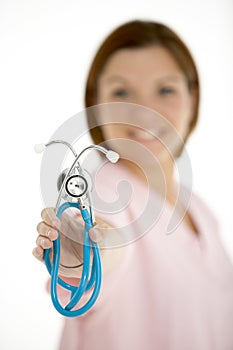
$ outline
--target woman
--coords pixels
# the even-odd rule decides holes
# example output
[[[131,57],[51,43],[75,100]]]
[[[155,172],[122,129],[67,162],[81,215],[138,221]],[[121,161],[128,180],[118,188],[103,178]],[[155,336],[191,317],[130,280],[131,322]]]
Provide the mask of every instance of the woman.
[[[174,179],[174,160],[169,151],[169,137],[166,145],[149,130],[125,122],[94,127],[95,123],[93,115],[88,112],[88,119],[94,141],[99,144],[103,142],[110,144],[123,156],[118,167],[113,168],[109,165],[107,169],[108,177],[97,177],[102,193],[107,193],[109,184],[114,183],[123,177],[129,181],[133,188],[134,195],[132,203],[126,207],[123,213],[135,218],[140,211],[143,197],[149,184],[152,201],[149,208],[150,216],[156,215],[155,209],[161,198],[165,197],[165,205],[161,216],[156,217],[157,222],[148,229],[143,228],[143,234],[137,232],[138,226],[132,226],[135,234],[132,244],[103,251],[104,280],[100,298],[92,310],[80,318],[67,320],[61,340],[61,349],[93,349],[139,350],[143,349],[200,350],[229,350],[233,348],[233,339],[231,329],[233,318],[233,272],[232,267],[219,241],[217,221],[201,199],[194,195],[182,221],[175,229],[172,235],[166,235],[166,228],[177,198],[177,185]],[[199,96],[199,81],[196,68],[188,49],[176,34],[164,25],[150,22],[132,21],[121,26],[108,36],[97,52],[90,69],[86,87],[86,107],[98,104],[114,102],[125,102],[127,107],[131,104],[146,107],[159,113],[164,119],[161,136],[168,133],[167,124],[186,141],[197,124]],[[61,226],[63,234],[67,229],[68,219],[61,222],[55,219],[53,208],[42,211],[42,221],[38,226],[37,246],[34,250],[35,257],[43,261],[43,250],[52,246],[52,242],[57,236],[56,228]],[[109,225],[119,230],[123,224],[110,216],[99,219],[99,230],[91,231],[91,238],[106,247],[107,236],[103,228]],[[73,265],[77,263],[78,244],[63,235],[64,265]],[[131,151],[133,162],[127,155],[128,149],[122,139],[139,146],[139,153]],[[77,278],[81,272],[74,269],[62,269],[60,275]],[[171,151],[173,156],[178,157],[182,152],[184,146],[180,145]],[[147,161],[139,154],[143,148],[155,161]],[[75,230],[80,226],[79,219],[75,219]],[[158,173],[162,175],[165,191]]]

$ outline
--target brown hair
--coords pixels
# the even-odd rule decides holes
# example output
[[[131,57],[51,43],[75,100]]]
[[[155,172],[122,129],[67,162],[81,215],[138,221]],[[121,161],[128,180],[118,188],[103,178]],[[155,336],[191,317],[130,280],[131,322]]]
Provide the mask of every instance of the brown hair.
[[[197,70],[193,59],[188,49],[181,39],[169,28],[163,24],[152,22],[135,20],[124,24],[114,30],[105,40],[100,47],[94,58],[91,66],[89,72],[86,85],[85,98],[85,106],[88,107],[95,105],[97,102],[97,85],[98,79],[106,63],[112,54],[121,49],[128,48],[139,48],[154,45],[162,46],[170,52],[184,74],[187,80],[187,84],[190,91],[195,91],[196,97],[196,105],[194,111],[193,117],[190,124],[190,129],[186,139],[195,127],[198,119],[199,93],[199,80]],[[90,130],[92,138],[96,144],[98,144],[104,141],[100,127],[95,127]],[[90,119],[95,117],[93,116],[87,115],[89,126],[93,125]]]

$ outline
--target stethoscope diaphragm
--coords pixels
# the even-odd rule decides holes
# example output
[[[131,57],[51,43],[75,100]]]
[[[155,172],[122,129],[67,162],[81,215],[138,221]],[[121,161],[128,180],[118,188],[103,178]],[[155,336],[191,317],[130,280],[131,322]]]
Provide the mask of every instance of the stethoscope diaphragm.
[[[71,175],[66,181],[65,186],[65,190],[69,196],[76,198],[79,198],[83,196],[87,192],[88,188],[88,184],[86,179],[81,175]]]

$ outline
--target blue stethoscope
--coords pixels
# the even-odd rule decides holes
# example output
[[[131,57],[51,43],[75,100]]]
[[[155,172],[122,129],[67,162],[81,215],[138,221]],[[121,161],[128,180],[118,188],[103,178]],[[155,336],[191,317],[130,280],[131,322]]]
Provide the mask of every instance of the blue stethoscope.
[[[77,208],[80,212],[84,222],[83,243],[83,263],[77,266],[69,267],[60,264],[60,232],[58,229],[58,237],[53,243],[53,257],[51,263],[50,256],[51,249],[44,250],[44,258],[47,269],[51,276],[50,291],[53,304],[57,311],[63,315],[69,317],[77,317],[87,312],[93,305],[96,301],[100,292],[102,276],[102,271],[100,255],[98,245],[89,238],[89,231],[95,224],[95,220],[93,211],[89,186],[84,169],[80,165],[79,159],[85,151],[95,149],[103,153],[110,162],[115,163],[119,160],[119,155],[115,152],[98,145],[90,145],[77,154],[72,146],[68,142],[61,140],[54,140],[44,144],[39,144],[35,146],[35,151],[39,153],[43,152],[49,145],[60,143],[68,147],[72,152],[75,158],[74,162],[65,174],[60,187],[56,205],[56,216],[60,219],[63,212],[69,208]],[[82,273],[79,285],[75,286],[67,283],[58,276],[59,272],[59,266],[70,268],[74,268],[82,266]],[[70,300],[66,306],[61,305],[58,297],[57,288],[58,284],[71,293]],[[86,303],[80,309],[76,308],[83,295],[92,289],[92,293]],[[66,200],[62,205],[61,202],[62,199]],[[91,251],[93,257],[91,262]]]

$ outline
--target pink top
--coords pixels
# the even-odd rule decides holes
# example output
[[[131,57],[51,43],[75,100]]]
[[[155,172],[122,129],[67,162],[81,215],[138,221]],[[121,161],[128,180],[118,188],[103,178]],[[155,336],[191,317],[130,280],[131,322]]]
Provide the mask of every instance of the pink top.
[[[170,205],[166,204],[156,223],[144,235],[127,246],[127,253],[125,258],[119,266],[109,274],[104,275],[101,293],[98,300],[92,309],[86,314],[78,318],[66,319],[60,347],[61,350],[233,350],[233,268],[221,244],[216,220],[210,211],[199,197],[192,195],[189,212],[198,230],[198,236],[182,222],[173,233],[168,235],[164,232],[170,219],[172,211]],[[123,178],[130,182],[132,189],[131,201],[126,205],[124,210],[115,215],[109,215],[107,220],[113,223],[119,222],[119,215],[122,226],[125,217],[138,217],[143,210],[143,206],[148,195],[146,188],[129,174],[118,167],[107,165],[107,176],[102,173],[97,174],[98,191],[106,196],[105,200],[109,199],[118,180]],[[161,207],[158,196],[153,192],[149,211],[156,212],[156,204]],[[138,228],[144,223],[136,222]]]

